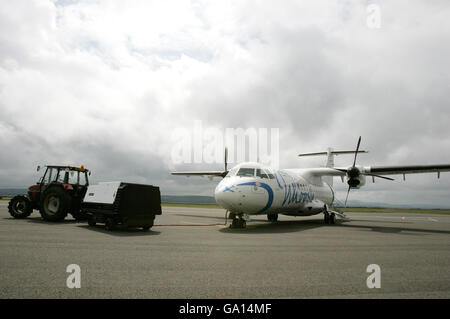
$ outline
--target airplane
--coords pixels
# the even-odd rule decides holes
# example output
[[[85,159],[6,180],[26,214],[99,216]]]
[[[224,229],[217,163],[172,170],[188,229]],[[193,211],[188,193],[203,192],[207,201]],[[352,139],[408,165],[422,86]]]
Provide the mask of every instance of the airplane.
[[[325,152],[299,154],[298,156],[312,156],[327,155],[327,167],[309,168],[277,169],[255,162],[243,162],[227,170],[227,148],[225,148],[225,169],[221,171],[185,172],[172,172],[173,175],[219,177],[223,178],[215,189],[214,196],[217,203],[229,212],[229,218],[233,219],[230,228],[245,228],[250,215],[267,215],[267,219],[272,222],[276,222],[279,214],[291,216],[309,216],[324,213],[324,224],[336,224],[336,215],[342,218],[347,218],[344,214],[334,209],[335,197],[335,192],[333,188],[333,177],[341,177],[342,182],[346,176],[348,186],[347,195],[345,201],[346,206],[349,193],[351,189],[358,189],[365,185],[366,177],[371,177],[374,183],[376,178],[395,180],[383,175],[403,175],[404,180],[406,174],[427,173],[435,172],[440,179],[440,173],[450,171],[450,164],[395,166],[371,166],[365,167],[356,165],[357,155],[368,151],[360,150],[361,137],[359,137],[355,151],[335,151],[330,148]],[[349,167],[334,167],[334,157],[343,154],[354,154],[353,164]]]

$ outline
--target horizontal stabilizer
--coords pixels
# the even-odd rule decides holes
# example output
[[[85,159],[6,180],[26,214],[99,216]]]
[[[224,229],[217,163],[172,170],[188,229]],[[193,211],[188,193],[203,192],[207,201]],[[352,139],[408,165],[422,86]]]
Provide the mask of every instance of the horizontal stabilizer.
[[[353,150],[349,151],[333,151],[325,152],[308,153],[304,153],[297,155],[300,157],[312,156],[329,155],[338,155],[347,154],[364,153],[368,153],[368,151],[361,150],[357,151],[357,152]]]

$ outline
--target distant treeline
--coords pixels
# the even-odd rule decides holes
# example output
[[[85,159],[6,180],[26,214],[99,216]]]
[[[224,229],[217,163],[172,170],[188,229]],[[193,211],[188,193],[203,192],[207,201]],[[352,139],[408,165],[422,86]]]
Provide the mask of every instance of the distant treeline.
[[[356,207],[379,208],[386,208],[409,209],[449,209],[449,207],[440,207],[436,205],[421,205],[413,204],[393,205],[384,203],[370,202],[364,202],[356,200],[349,200],[347,207]],[[210,196],[184,195],[161,195],[161,202],[164,203],[187,204],[216,204],[214,197]],[[28,189],[12,188],[5,188],[0,190],[0,198],[5,197],[11,197],[20,194],[26,194]],[[337,207],[343,207],[344,205],[338,201],[335,205]]]
[[[0,197],[9,197],[22,194],[26,194],[27,193],[27,189],[11,188],[12,189],[6,188],[4,189],[0,189]]]
[[[184,195],[186,196],[170,195],[161,195],[161,202],[166,203],[171,203],[202,204],[216,204],[214,197],[210,196],[192,196]]]
[[[210,196],[200,196],[180,195],[182,196],[176,195],[161,195],[161,201],[164,203],[171,203],[194,204],[216,204],[214,197]],[[27,189],[12,188],[10,189],[6,188],[4,189],[0,189],[0,198],[5,197],[12,197],[16,195],[23,194],[27,194]]]

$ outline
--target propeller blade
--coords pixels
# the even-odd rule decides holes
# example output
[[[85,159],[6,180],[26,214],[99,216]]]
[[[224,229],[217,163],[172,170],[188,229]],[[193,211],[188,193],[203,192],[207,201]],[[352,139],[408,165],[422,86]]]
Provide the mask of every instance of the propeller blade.
[[[349,185],[347,193],[345,202],[344,206],[347,207],[347,202],[349,194],[351,187],[350,185]]]
[[[358,140],[358,141],[355,154],[354,159],[353,166],[351,167],[355,167],[356,163],[357,156],[359,149],[361,141],[361,135]]]
[[[392,181],[395,181],[395,179],[383,176],[373,174],[369,173],[365,173],[365,175],[371,176],[384,179]]]
[[[224,152],[224,157],[225,171],[227,171],[227,163],[228,153],[228,149],[226,146]]]

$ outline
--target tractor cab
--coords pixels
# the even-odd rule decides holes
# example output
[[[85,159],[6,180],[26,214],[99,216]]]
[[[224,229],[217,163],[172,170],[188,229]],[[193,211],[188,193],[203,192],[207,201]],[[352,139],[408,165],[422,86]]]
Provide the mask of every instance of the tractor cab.
[[[74,191],[79,196],[84,197],[89,184],[88,180],[89,170],[85,169],[84,166],[79,167],[65,166],[47,165],[44,174],[37,183],[29,188],[28,195],[37,205],[32,208],[39,209],[40,197],[45,190],[51,186],[55,186],[59,185],[68,191]],[[41,169],[38,166],[38,171]]]
[[[80,168],[76,167],[66,166],[47,166],[46,170],[44,174],[38,183],[40,185],[48,185],[52,183],[67,184],[74,186],[88,186],[88,179],[89,171],[82,166]]]

